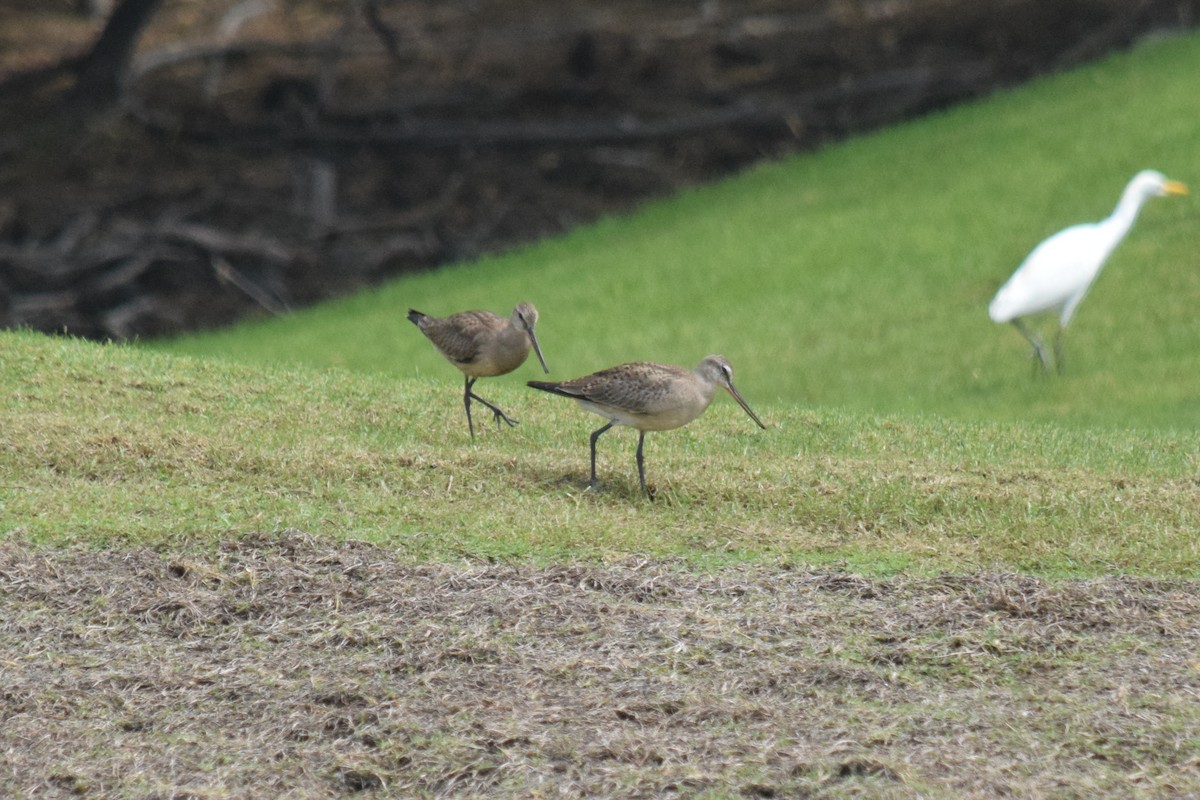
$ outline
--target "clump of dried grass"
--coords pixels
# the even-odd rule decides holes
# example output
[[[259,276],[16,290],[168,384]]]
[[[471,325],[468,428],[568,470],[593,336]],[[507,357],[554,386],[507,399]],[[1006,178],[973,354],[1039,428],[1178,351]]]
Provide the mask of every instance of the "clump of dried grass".
[[[1154,791],[1200,791],[1197,641],[1200,637],[1200,601],[1194,582],[1119,579],[1055,582],[1009,575],[874,580],[846,574],[745,565],[698,575],[677,563],[641,562],[607,566],[412,565],[366,543],[329,543],[294,532],[229,540],[215,552],[48,550],[10,542],[0,551],[0,795],[215,797],[381,792],[402,796],[489,794],[602,797],[713,794],[758,797],[875,794],[969,796],[1085,790],[1095,796],[1126,796],[1131,785]]]

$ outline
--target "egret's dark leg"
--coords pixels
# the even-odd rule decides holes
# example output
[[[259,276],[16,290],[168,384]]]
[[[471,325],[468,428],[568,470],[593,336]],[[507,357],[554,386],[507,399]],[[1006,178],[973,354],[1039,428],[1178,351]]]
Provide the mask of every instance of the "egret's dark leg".
[[[609,430],[615,423],[611,421],[591,434],[590,441],[591,475],[589,483],[589,487],[593,489],[597,487],[596,471],[596,453],[597,441],[600,435]]]
[[[1059,327],[1054,339],[1053,345],[1057,372],[1060,374],[1064,373],[1065,363],[1063,353],[1063,348],[1064,328]]]
[[[465,401],[467,408],[468,419],[470,424],[470,402],[472,398],[484,405],[493,412],[498,429],[502,420],[510,426],[514,426],[519,423],[507,416],[501,409],[473,392],[472,388],[477,378],[471,378],[467,380]]]
[[[639,431],[639,439],[636,454],[636,461],[638,469],[641,489],[652,502],[653,498],[646,486],[644,467],[643,448],[645,435],[645,431]]]
[[[1012,324],[1032,345],[1036,355],[1044,371],[1049,371],[1050,367],[1048,358],[1045,346],[1038,337],[1031,332],[1023,323],[1019,318],[1012,320]]]

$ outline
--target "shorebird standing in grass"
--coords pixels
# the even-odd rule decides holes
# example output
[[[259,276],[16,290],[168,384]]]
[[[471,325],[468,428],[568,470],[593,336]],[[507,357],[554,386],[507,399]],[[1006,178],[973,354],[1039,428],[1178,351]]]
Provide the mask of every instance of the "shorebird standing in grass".
[[[654,500],[646,485],[643,454],[645,432],[668,430],[684,426],[701,415],[711,403],[718,387],[725,388],[760,428],[766,428],[733,386],[733,369],[722,355],[709,355],[693,371],[671,365],[646,362],[627,363],[572,380],[561,382],[528,381],[529,387],[575,399],[581,407],[609,421],[590,435],[591,473],[589,487],[596,488],[596,448],[598,437],[615,425],[625,425],[639,430],[636,460],[642,492]]]
[[[433,317],[412,309],[407,316],[433,344],[442,355],[459,369],[465,376],[464,402],[471,438],[475,439],[470,406],[473,399],[483,404],[493,412],[498,429],[502,420],[512,427],[518,423],[495,405],[474,393],[473,386],[478,378],[502,375],[513,371],[526,360],[532,346],[545,372],[549,372],[535,333],[538,312],[531,303],[522,302],[515,307],[510,318],[505,319],[488,311],[473,310],[461,312],[444,318]]]

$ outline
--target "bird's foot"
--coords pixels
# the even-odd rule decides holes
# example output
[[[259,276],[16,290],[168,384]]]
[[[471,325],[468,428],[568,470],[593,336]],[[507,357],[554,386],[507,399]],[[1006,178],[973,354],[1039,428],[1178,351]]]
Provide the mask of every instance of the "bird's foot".
[[[519,422],[507,416],[504,412],[497,408],[492,408],[498,430],[501,426],[500,424],[502,420],[511,427],[515,427]]]
[[[1047,375],[1051,373],[1052,369],[1050,362],[1044,350],[1035,348],[1034,352],[1033,367],[1035,374]]]
[[[471,392],[470,398],[480,403],[486,407],[493,413],[498,430],[502,421],[506,423],[511,427],[515,427],[519,422],[511,418],[501,409],[495,405]]]

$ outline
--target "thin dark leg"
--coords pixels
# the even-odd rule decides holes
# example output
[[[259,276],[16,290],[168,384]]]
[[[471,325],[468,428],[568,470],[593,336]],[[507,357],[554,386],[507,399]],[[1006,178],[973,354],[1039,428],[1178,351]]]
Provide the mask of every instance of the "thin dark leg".
[[[510,426],[516,426],[519,422],[509,417],[498,407],[476,394],[472,393],[472,398],[483,404],[493,412],[499,430],[501,419]]]
[[[1019,319],[1012,320],[1012,324],[1032,345],[1036,355],[1044,371],[1049,371],[1050,367],[1045,345]]]
[[[475,380],[469,377],[465,377],[464,401],[471,439],[474,440],[474,435],[472,418],[471,413],[471,406],[472,392],[471,390]]]
[[[641,488],[650,500],[653,501],[653,497],[648,490],[646,486],[644,467],[643,449],[645,433],[644,431],[639,431],[639,440],[636,452],[636,461],[638,469]]]
[[[591,434],[590,441],[591,473],[589,487],[593,489],[597,487],[596,470],[596,453],[597,441],[600,435],[609,430],[615,423],[611,421]]]
[[[498,429],[502,420],[510,426],[514,426],[519,423],[507,416],[501,409],[473,392],[472,388],[477,378],[467,378],[465,392],[464,401],[466,406],[468,421],[471,428],[472,440],[474,437],[470,408],[472,398],[484,405],[493,412]]]
[[[1056,333],[1053,346],[1055,355],[1056,367],[1058,373],[1063,374],[1065,367],[1065,363],[1063,353],[1063,338],[1064,330],[1061,326]]]

